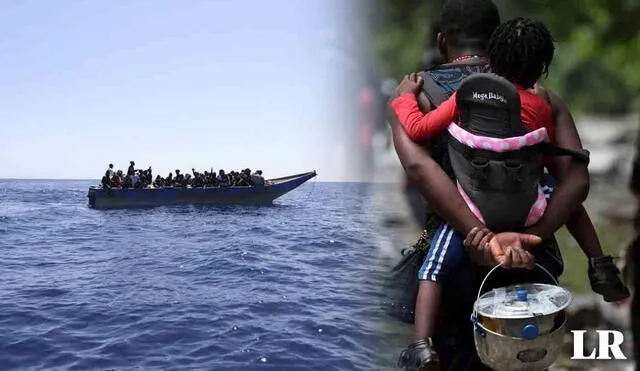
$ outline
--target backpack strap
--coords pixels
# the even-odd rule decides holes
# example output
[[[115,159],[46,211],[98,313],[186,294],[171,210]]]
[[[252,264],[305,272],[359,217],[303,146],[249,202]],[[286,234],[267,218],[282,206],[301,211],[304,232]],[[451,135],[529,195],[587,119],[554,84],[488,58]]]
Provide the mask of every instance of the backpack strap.
[[[578,161],[586,163],[588,165],[590,161],[590,154],[588,150],[582,149],[569,149],[558,147],[550,143],[544,142],[528,147],[524,147],[520,149],[501,153],[483,149],[475,149],[466,146],[449,134],[449,145],[463,156],[470,161],[475,160],[496,161],[518,160],[530,157],[537,153],[541,153],[546,156],[556,157],[561,156],[570,156]]]
[[[560,156],[570,156],[578,161],[586,163],[588,165],[590,162],[590,152],[585,149],[571,149],[563,148],[559,147],[547,142],[543,142],[535,145],[539,147],[544,155],[549,156],[555,157]]]
[[[441,104],[449,98],[442,88],[437,84],[430,74],[426,71],[419,74],[423,79],[423,85],[422,90],[425,94],[431,103],[435,108]]]
[[[541,149],[544,155],[549,156],[555,157],[560,156],[570,156],[575,159],[588,165],[590,162],[590,152],[585,149],[568,149],[559,147],[547,142],[543,142],[538,145]],[[543,98],[551,108],[554,120],[558,112],[558,108],[552,101],[550,95],[546,93]]]

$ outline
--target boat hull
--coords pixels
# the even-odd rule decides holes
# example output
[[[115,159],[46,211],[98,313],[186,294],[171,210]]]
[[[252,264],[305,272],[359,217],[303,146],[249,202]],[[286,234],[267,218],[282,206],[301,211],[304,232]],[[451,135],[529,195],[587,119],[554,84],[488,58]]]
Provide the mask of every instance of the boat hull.
[[[92,187],[88,191],[89,207],[97,209],[109,209],[189,204],[216,204],[220,205],[237,204],[252,204],[265,205],[272,204],[274,200],[293,190],[317,175],[315,171],[282,178],[269,180],[272,184],[264,186],[218,188],[220,187],[202,188],[156,188],[134,189],[108,189]]]

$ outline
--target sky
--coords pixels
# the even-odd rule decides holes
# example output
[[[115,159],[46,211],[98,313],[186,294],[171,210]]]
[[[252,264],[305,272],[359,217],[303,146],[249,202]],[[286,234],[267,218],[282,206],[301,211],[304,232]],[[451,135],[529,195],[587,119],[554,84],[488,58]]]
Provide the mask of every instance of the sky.
[[[202,1],[198,0],[24,1],[0,0],[0,158],[0,178],[100,179],[110,162],[123,171],[133,159],[137,168],[152,167],[154,174],[166,175],[175,169],[262,169],[268,179],[317,169],[319,181],[355,181],[350,159],[352,116],[345,113],[344,76],[346,65],[353,63],[345,49],[337,46],[350,33],[339,8],[343,0],[216,0]]]

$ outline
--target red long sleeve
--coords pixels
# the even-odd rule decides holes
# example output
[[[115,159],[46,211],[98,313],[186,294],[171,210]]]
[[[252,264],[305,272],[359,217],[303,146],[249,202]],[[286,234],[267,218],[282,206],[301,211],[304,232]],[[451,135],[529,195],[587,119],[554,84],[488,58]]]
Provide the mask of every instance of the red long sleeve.
[[[391,105],[407,135],[414,141],[428,141],[436,135],[446,129],[458,116],[455,97],[455,93],[447,100],[435,109],[425,114],[420,111],[415,95],[412,93],[407,93],[396,98],[392,101]]]
[[[447,128],[458,116],[456,101],[456,93],[434,110],[424,114],[420,111],[415,95],[411,93],[406,93],[396,98],[391,102],[391,106],[398,118],[404,130],[413,141],[427,141]],[[551,141],[555,143],[555,136],[552,109],[545,100],[530,92],[518,87],[521,103],[521,121],[532,131],[543,127],[546,128]]]

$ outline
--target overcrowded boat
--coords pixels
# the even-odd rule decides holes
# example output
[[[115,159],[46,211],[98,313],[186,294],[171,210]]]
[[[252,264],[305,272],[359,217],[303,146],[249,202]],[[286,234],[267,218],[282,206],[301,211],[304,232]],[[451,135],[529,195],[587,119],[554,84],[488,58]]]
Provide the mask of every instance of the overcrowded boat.
[[[262,170],[251,173],[250,169],[245,169],[239,172],[233,171],[227,173],[223,170],[198,172],[192,169],[192,174],[182,174],[178,169],[175,176],[171,173],[165,178],[158,175],[153,182],[151,168],[144,170],[135,170],[135,164],[132,160],[126,175],[121,171],[115,171],[111,163],[99,186],[91,186],[88,192],[89,207],[97,209],[106,209],[185,204],[272,204],[274,200],[292,191],[317,175],[316,170],[312,171],[278,178],[266,179],[262,176]]]

